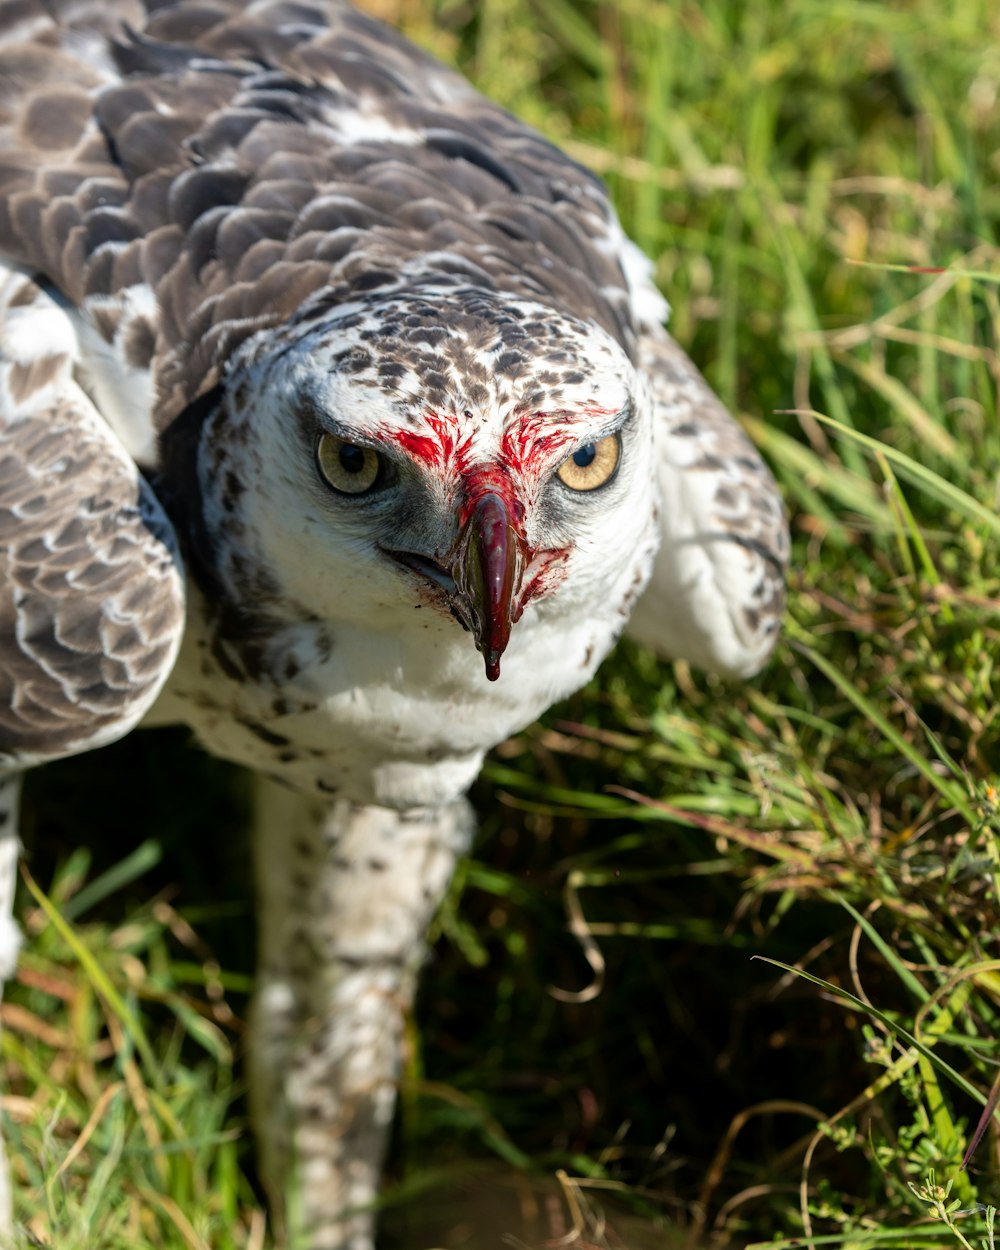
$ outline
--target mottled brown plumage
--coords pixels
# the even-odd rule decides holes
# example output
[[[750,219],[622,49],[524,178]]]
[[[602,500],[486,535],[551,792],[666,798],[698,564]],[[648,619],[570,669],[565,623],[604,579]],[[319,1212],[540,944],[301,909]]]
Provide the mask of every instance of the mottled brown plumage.
[[[173,665],[183,626],[183,590],[173,531],[152,491],[74,381],[70,352],[60,350],[47,297],[33,280],[0,272],[0,427],[0,712],[0,768],[21,766],[99,746],[120,736],[147,710]]]

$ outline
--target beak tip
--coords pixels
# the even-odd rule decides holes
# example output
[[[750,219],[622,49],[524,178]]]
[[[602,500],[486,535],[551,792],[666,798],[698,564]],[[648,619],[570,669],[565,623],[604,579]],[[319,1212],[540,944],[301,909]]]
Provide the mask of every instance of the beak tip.
[[[512,508],[495,492],[489,491],[476,500],[465,523],[452,565],[456,592],[454,602],[458,617],[474,635],[477,648],[483,657],[487,679],[493,683],[500,678],[500,660],[508,644],[511,628],[519,614],[517,598],[527,557],[527,547],[523,536],[511,520]]]

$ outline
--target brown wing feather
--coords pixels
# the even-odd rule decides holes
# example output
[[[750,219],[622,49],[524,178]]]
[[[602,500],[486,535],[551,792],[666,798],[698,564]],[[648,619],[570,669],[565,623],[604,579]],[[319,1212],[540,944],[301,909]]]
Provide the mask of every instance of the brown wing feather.
[[[96,747],[127,732],[147,709],[170,671],[183,627],[183,589],[171,527],[150,489],[73,380],[69,332],[59,321],[64,315],[33,282],[8,271],[0,285],[0,768],[22,766]]]

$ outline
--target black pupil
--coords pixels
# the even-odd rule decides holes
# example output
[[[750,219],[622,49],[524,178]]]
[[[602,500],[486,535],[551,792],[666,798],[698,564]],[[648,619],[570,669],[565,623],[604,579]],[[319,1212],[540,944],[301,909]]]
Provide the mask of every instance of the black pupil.
[[[572,457],[572,459],[576,466],[582,469],[586,468],[592,464],[596,456],[596,444],[590,443],[578,450]]]
[[[354,475],[362,472],[366,464],[367,454],[365,449],[358,446],[344,443],[339,450],[339,458],[341,467],[348,473]]]

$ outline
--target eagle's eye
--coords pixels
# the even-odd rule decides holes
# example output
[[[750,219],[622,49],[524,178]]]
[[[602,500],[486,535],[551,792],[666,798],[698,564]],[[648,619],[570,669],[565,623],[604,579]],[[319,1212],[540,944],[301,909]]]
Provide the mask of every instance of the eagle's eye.
[[[326,483],[337,492],[350,495],[361,495],[368,491],[378,482],[381,472],[381,460],[377,452],[370,448],[351,443],[330,434],[320,434],[316,447],[316,458],[319,470]]]
[[[612,479],[618,468],[621,455],[621,437],[616,433],[595,442],[588,443],[569,456],[558,468],[557,474],[562,483],[574,491],[590,491],[602,486]]]

